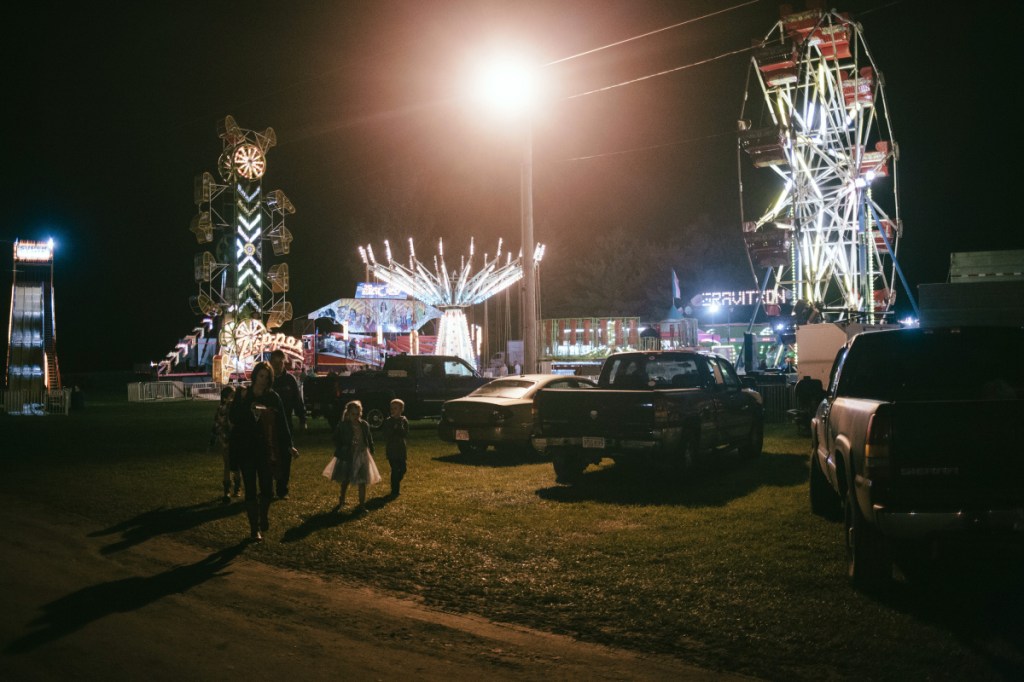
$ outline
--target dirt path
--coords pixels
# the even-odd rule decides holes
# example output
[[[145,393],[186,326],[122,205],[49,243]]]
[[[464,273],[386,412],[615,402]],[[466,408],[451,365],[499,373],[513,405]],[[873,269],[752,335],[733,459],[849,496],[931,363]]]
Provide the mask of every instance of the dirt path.
[[[257,679],[350,680],[407,678],[421,680],[483,679],[566,679],[677,680],[730,679],[665,657],[642,656],[532,630],[434,610],[414,602],[306,574],[277,569],[245,558],[246,544],[208,554],[165,536],[113,553],[100,551],[110,538],[89,538],[100,526],[86,518],[56,514],[44,507],[0,494],[0,592],[2,596],[0,678],[14,680],[53,679],[70,673],[77,679],[211,679],[244,675]]]

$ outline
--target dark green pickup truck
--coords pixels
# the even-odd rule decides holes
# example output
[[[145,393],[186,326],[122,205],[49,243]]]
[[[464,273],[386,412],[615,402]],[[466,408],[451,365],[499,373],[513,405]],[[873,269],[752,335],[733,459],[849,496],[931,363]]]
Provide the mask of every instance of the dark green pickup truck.
[[[388,415],[390,400],[397,398],[405,402],[405,415],[411,419],[439,417],[444,401],[462,397],[490,380],[479,375],[463,358],[441,355],[402,355],[389,356],[381,369],[364,370],[350,375],[319,378],[310,386],[305,387],[307,396],[314,394],[318,397],[309,403],[313,414],[335,415],[336,419],[345,403],[352,400],[359,400],[363,403],[364,417],[373,428],[378,428]]]
[[[688,468],[696,459],[727,448],[738,448],[743,456],[754,457],[760,454],[763,440],[763,409],[761,396],[743,383],[728,360],[718,355],[694,351],[621,352],[606,358],[596,389],[544,389],[535,399],[535,428],[534,447],[551,455],[558,482],[576,482],[588,465],[608,456],[617,461],[641,460],[659,470]]]

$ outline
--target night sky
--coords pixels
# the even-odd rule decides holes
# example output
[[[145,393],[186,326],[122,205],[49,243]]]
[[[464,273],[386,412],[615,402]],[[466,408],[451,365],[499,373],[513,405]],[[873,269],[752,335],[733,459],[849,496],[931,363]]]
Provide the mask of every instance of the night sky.
[[[264,189],[283,189],[298,210],[286,223],[293,234],[290,299],[298,317],[342,296],[351,296],[363,271],[355,246],[405,238],[444,235],[459,253],[472,235],[487,249],[500,237],[519,246],[519,135],[515,128],[475,109],[463,96],[468,66],[490,45],[524,46],[544,64],[729,7],[745,1],[376,1],[370,2],[81,3],[30,2],[7,27],[2,46],[6,88],[3,109],[4,210],[0,214],[3,286],[10,287],[10,243],[15,239],[56,239],[58,353],[64,373],[131,369],[133,364],[161,359],[199,321],[190,309],[193,256],[201,250],[190,231],[193,177],[214,170],[221,147],[215,123],[230,113],[244,129],[274,128],[280,144],[269,152]],[[624,224],[659,235],[703,216],[724,235],[739,232],[735,131],[749,60],[748,52],[585,97],[568,96],[743,49],[767,33],[778,16],[779,2],[760,1],[670,31],[547,67],[551,95],[534,126],[536,235],[538,242],[575,233],[574,253],[546,254],[546,267],[558,267],[559,258],[586,258],[591,236]],[[1024,248],[1019,219],[1018,151],[1021,3],[949,4],[921,1],[853,0],[833,6],[855,14],[884,77],[890,115],[900,148],[901,264],[912,285],[946,280],[951,252]],[[751,288],[746,280],[720,282],[722,287]]]

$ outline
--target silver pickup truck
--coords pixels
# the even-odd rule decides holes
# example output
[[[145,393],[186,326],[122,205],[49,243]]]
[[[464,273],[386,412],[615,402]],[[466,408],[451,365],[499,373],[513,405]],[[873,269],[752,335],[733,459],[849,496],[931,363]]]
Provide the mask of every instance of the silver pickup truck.
[[[832,369],[828,392],[813,416],[810,467],[810,503],[813,513],[844,522],[849,578],[857,586],[877,586],[891,580],[894,553],[972,533],[1024,538],[1024,367],[1019,358],[1024,346],[1024,330],[1005,326],[892,330],[857,334],[840,351]]]

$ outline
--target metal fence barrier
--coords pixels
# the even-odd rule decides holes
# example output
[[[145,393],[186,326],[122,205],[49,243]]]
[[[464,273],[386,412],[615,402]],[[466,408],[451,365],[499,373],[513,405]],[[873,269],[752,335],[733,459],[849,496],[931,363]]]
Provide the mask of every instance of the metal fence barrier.
[[[32,390],[0,390],[0,404],[2,404],[3,412],[9,415],[27,415],[40,416],[49,414],[68,415],[70,408],[72,391],[70,388],[50,390],[44,388]]]
[[[160,381],[156,382],[147,382],[131,383],[127,385],[129,402],[172,400],[185,400],[187,396],[184,383],[179,381]]]
[[[156,382],[145,382],[131,383],[127,385],[128,397],[129,402],[181,400],[195,399],[202,400],[220,400],[221,386],[214,382],[200,382],[188,384],[180,381],[158,381]]]
[[[186,386],[189,398],[200,400],[208,400],[219,401],[222,387],[218,384],[214,382],[203,382],[190,384]]]
[[[760,384],[755,388],[761,395],[763,399],[765,422],[780,423],[788,420],[788,410],[796,408],[795,385],[790,383],[773,383],[771,384]]]

